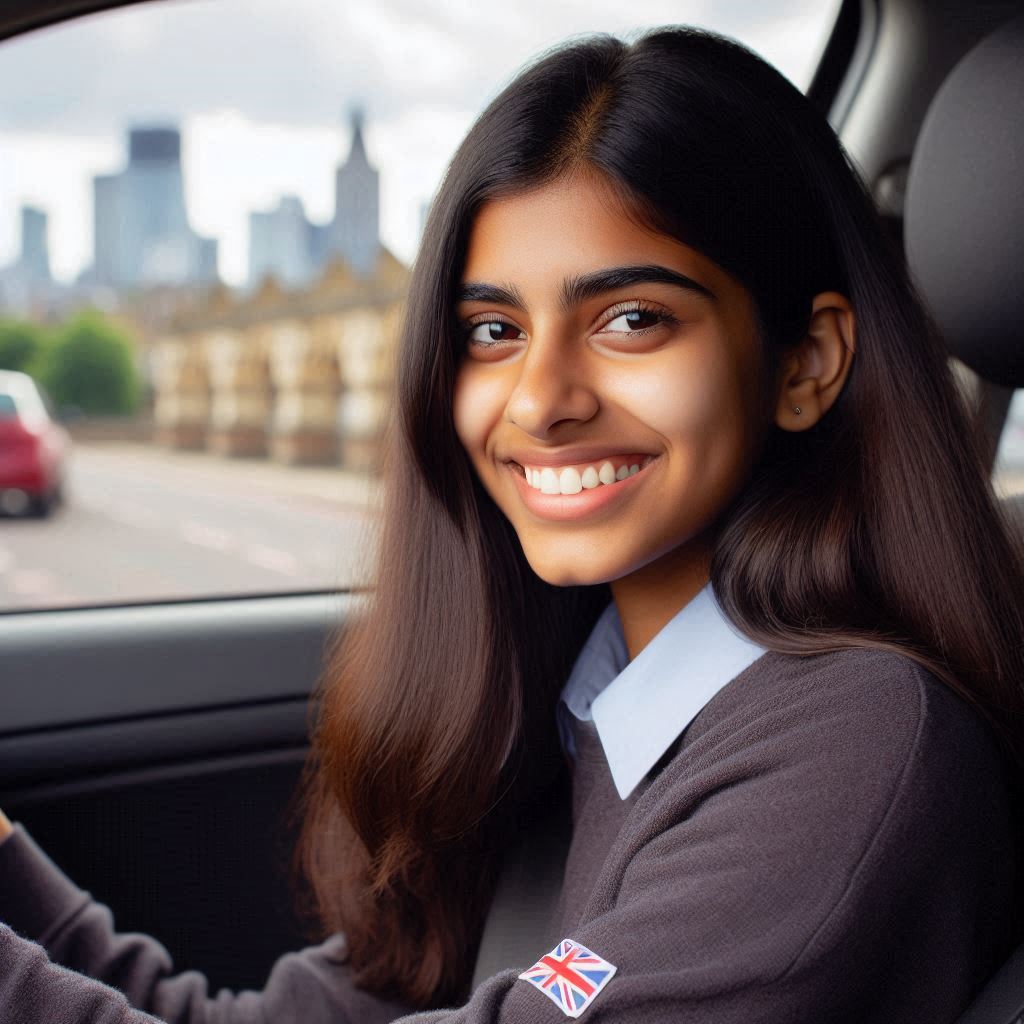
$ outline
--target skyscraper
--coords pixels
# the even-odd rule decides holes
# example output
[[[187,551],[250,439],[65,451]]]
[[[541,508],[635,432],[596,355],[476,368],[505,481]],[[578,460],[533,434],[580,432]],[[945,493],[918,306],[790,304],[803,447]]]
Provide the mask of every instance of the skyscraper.
[[[266,276],[273,276],[281,284],[288,287],[298,287],[309,283],[315,270],[311,242],[312,227],[306,216],[302,201],[297,196],[285,196],[280,199],[277,208],[267,211],[254,211],[249,214],[249,287],[257,287]]]
[[[121,174],[94,176],[93,181],[94,258],[91,278],[98,284],[113,284],[120,279],[119,242],[121,234],[121,217],[118,205],[118,188]]]
[[[52,276],[50,264],[48,242],[48,217],[45,211],[29,206],[22,206],[20,210],[21,230],[21,246],[19,256],[13,264],[0,269],[0,312],[27,315],[32,308],[47,304],[55,298],[59,289]]]
[[[199,237],[189,225],[185,202],[180,133],[176,127],[140,127],[129,130],[129,163],[119,174],[94,177],[94,281],[118,288],[209,283],[216,281],[216,241]]]
[[[376,262],[379,245],[379,173],[369,163],[362,134],[363,114],[361,108],[352,108],[350,116],[352,139],[347,161],[337,168],[335,179],[335,216],[328,229],[327,256],[341,255],[358,273],[369,273]]]
[[[19,264],[23,275],[31,282],[42,284],[52,281],[48,245],[48,217],[45,211],[24,205],[21,209],[21,253]]]

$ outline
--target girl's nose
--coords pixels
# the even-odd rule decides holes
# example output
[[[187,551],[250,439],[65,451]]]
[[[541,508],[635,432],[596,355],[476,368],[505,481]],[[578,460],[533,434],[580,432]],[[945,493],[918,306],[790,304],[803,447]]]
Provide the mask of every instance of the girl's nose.
[[[549,331],[545,333],[536,332],[530,339],[523,357],[515,364],[518,374],[506,405],[505,418],[527,433],[538,438],[546,438],[561,421],[575,420],[583,422],[591,418],[599,407],[599,397],[589,374],[584,353],[572,350],[572,345]]]

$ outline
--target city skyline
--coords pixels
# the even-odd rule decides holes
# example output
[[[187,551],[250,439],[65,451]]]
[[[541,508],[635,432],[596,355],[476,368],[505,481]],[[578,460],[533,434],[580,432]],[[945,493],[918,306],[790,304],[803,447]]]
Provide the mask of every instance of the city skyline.
[[[92,176],[92,223],[93,255],[72,281],[61,281],[53,275],[49,260],[48,211],[24,204],[20,208],[20,246],[13,261],[0,267],[0,307],[24,305],[34,288],[38,297],[64,289],[124,291],[154,285],[211,285],[223,281],[218,268],[218,239],[201,237],[193,230],[185,198],[185,183],[181,166],[182,134],[175,124],[126,125],[127,158],[117,172]],[[368,157],[363,136],[365,112],[356,104],[349,109],[350,138],[348,155],[334,170],[335,192],[333,215],[323,223],[309,219],[299,196],[280,194],[273,209],[248,211],[248,258],[244,286],[251,290],[270,276],[289,289],[307,286],[339,258],[358,274],[370,274],[379,254],[379,174]]]
[[[90,179],[116,171],[124,162],[123,125],[168,122],[181,126],[186,205],[196,233],[220,240],[220,273],[233,286],[246,283],[248,256],[248,211],[272,209],[283,194],[298,197],[310,221],[323,223],[334,214],[334,170],[349,148],[344,112],[355,102],[367,108],[366,147],[380,174],[380,241],[406,263],[414,259],[425,204],[429,203],[451,155],[478,114],[524,64],[552,45],[582,33],[605,31],[627,38],[649,26],[684,22],[731,34],[751,46],[805,88],[835,14],[836,2],[784,0],[768,9],[752,0],[642,0],[626,9],[608,0],[553,5],[524,0],[514,8],[476,8],[456,0],[383,0],[371,5],[325,5],[317,0],[295,0],[284,9],[272,0],[194,0],[188,4],[131,7],[8,42],[0,73],[5,102],[0,112],[0,265],[10,265],[17,251],[18,207],[28,204],[49,211],[51,266],[58,279],[73,280],[91,257]]]
[[[245,229],[241,236],[235,235],[236,251],[226,268],[222,257],[217,262],[219,278],[232,287],[251,287],[253,283],[252,252],[252,220],[281,209],[282,202],[293,217],[298,214],[293,205],[296,201],[309,228],[325,236],[312,244],[322,250],[312,261],[311,271],[322,268],[327,251],[344,251],[346,243],[329,239],[326,235],[361,215],[359,209],[342,209],[342,218],[337,217],[339,197],[345,207],[347,193],[335,178],[354,150],[373,176],[374,189],[379,191],[379,173],[367,151],[364,108],[354,102],[345,109],[348,130],[340,119],[332,140],[321,139],[318,148],[322,156],[317,170],[329,185],[326,196],[318,196],[308,205],[299,194],[284,187],[244,210]],[[202,161],[190,172],[186,158],[190,147],[187,132],[166,118],[123,125],[116,158],[99,172],[84,174],[79,190],[88,192],[87,201],[76,204],[85,219],[80,225],[82,241],[77,245],[74,263],[53,259],[53,211],[45,203],[24,201],[0,211],[16,229],[12,232],[8,226],[7,244],[0,248],[0,275],[12,268],[21,258],[21,211],[30,209],[44,213],[50,229],[49,248],[50,277],[61,285],[90,284],[96,248],[95,203],[102,200],[104,187],[118,178],[131,163],[131,140],[133,132],[171,131],[180,133],[184,203],[191,227],[195,227],[193,210],[202,187]],[[430,198],[424,197],[415,202],[416,235],[391,248],[404,250],[404,262],[410,263]],[[376,194],[371,213],[377,244],[385,244],[380,235],[379,215],[380,197]],[[365,254],[349,260],[356,270],[365,269],[369,261]],[[209,240],[222,247],[223,237],[212,236]],[[359,128],[357,132],[352,115],[358,110]],[[300,275],[304,283],[311,279],[311,273]],[[353,198],[361,193],[352,189]]]

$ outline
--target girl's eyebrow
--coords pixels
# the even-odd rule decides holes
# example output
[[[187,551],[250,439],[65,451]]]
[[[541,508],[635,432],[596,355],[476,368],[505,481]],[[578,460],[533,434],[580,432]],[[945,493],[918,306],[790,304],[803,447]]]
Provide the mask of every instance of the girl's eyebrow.
[[[563,280],[561,292],[561,310],[567,313],[573,306],[607,291],[642,283],[660,283],[672,285],[697,294],[712,301],[718,298],[710,289],[687,276],[657,264],[648,264],[607,268]],[[475,301],[492,302],[525,310],[525,302],[515,285],[500,286],[479,282],[465,282],[459,287],[456,302]]]

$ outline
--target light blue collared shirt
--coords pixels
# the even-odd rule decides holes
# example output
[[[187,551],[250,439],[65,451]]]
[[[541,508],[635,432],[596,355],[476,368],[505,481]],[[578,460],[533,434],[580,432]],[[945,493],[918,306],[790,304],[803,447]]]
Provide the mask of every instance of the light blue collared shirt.
[[[723,687],[767,651],[738,633],[720,610],[709,581],[630,662],[616,604],[612,601],[600,616],[576,660],[560,699],[577,719],[593,720],[619,796],[625,800],[702,708]],[[559,722],[566,751],[573,755],[571,732],[560,708]]]

